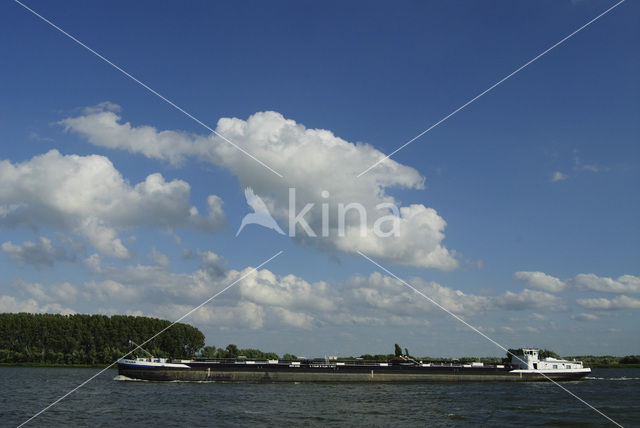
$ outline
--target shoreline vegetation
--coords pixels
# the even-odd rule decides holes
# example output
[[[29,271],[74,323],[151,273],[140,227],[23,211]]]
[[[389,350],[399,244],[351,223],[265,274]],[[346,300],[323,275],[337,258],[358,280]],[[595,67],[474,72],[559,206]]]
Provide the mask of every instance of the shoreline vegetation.
[[[131,316],[37,314],[23,313],[0,313],[0,363],[9,364],[88,365],[108,365],[133,349],[131,342],[141,343],[171,325],[170,321],[147,317]],[[187,324],[177,323],[156,338],[148,342],[144,347],[152,354],[166,356],[170,358],[189,358],[204,346],[204,335],[197,329]]]
[[[155,318],[135,316],[74,315],[13,313],[0,313],[0,366],[45,367],[104,368],[132,350],[131,341],[140,343],[170,325],[170,321]],[[227,358],[246,359],[269,359],[295,360],[299,357],[290,353],[280,355],[251,348],[241,349],[233,343],[223,348],[205,345],[203,333],[196,328],[187,324],[178,323],[143,347],[155,356],[177,359],[223,359]],[[385,361],[400,357],[408,357],[416,360],[466,363],[481,362],[488,364],[504,364],[508,358],[490,357],[436,358],[411,356],[408,349],[396,344],[394,354],[364,354],[357,357],[352,356],[328,357],[332,359],[349,360],[359,359]],[[583,361],[585,367],[598,368],[640,368],[640,355],[619,356],[568,356],[562,358]],[[543,348],[541,358],[548,357],[561,358],[555,353]],[[130,356],[147,356],[144,351],[138,350]],[[324,358],[307,358],[311,360],[324,360]]]

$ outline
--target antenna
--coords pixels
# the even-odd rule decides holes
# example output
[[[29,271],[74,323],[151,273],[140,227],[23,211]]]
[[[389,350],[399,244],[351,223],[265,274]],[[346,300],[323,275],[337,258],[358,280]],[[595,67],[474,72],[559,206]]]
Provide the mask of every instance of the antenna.
[[[140,349],[146,353],[151,357],[153,357],[153,355],[139,345],[134,342],[131,340],[129,340],[129,346],[135,345],[136,347]]]

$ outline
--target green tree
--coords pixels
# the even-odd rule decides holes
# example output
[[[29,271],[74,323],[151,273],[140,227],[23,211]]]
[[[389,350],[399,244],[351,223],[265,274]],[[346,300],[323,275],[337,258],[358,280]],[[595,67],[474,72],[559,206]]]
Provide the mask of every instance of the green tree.
[[[398,357],[402,356],[402,351],[401,347],[397,344],[395,344],[395,356]]]
[[[205,358],[211,359],[216,357],[216,347],[214,346],[205,346],[200,352],[200,357]]]
[[[109,364],[129,351],[128,340],[140,343],[171,325],[170,321],[147,317],[90,315],[29,314],[25,313],[0,313],[0,360],[7,363],[35,362],[39,363],[94,364]],[[149,342],[145,347],[153,351],[154,355],[175,358],[189,358],[204,346],[204,335],[194,327],[179,323],[174,325],[157,338]]]
[[[543,349],[539,351],[539,357],[541,360],[548,357],[558,359],[560,359],[560,356],[556,353],[550,350],[546,349]]]
[[[640,356],[638,355],[630,355],[628,356],[622,357],[619,362],[622,364],[640,364]]]
[[[228,344],[226,348],[226,358],[235,358],[239,355],[239,351],[237,346],[234,344]]]
[[[519,349],[509,348],[507,352],[505,357],[502,362],[505,364],[509,364],[512,360],[512,356],[517,356],[515,357],[522,358],[523,356],[522,349]]]

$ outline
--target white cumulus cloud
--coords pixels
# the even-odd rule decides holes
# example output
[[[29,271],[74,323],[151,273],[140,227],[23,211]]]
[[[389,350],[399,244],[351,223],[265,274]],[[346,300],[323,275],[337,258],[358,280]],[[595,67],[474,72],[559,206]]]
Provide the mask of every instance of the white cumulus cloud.
[[[532,309],[556,311],[566,310],[566,305],[563,299],[550,293],[535,290],[525,289],[518,293],[507,291],[503,294],[494,298],[493,302],[496,307],[509,310],[519,310]]]
[[[565,282],[555,277],[546,274],[542,272],[531,272],[521,271],[514,274],[515,279],[526,282],[529,287],[550,292],[559,292],[564,290],[568,287]]]
[[[165,181],[161,174],[151,174],[143,181],[131,187],[107,157],[95,155],[85,156],[69,155],[65,156],[54,150],[21,163],[15,163],[5,160],[0,162],[0,227],[23,225],[35,227],[46,225],[75,233],[85,238],[96,250],[105,255],[118,258],[127,258],[131,254],[120,239],[120,233],[129,228],[141,225],[196,228],[205,231],[212,231],[223,225],[222,201],[215,195],[208,198],[208,216],[201,216],[196,208],[190,204],[190,185],[182,180]],[[17,254],[18,249],[9,246],[5,251]],[[45,247],[45,243],[40,244],[41,249]]]
[[[33,313],[59,313],[65,315],[76,313],[72,309],[64,308],[58,304],[50,304],[40,305],[35,299],[19,300],[14,297],[4,295],[0,297],[0,313],[4,312],[9,313],[18,313],[22,312]]]
[[[598,310],[610,310],[633,309],[640,309],[640,299],[629,297],[624,295],[620,295],[612,299],[602,298],[588,298],[578,299],[577,303],[581,306],[587,309]]]
[[[210,303],[193,314],[194,321],[220,328],[246,327],[254,330],[267,326],[311,330],[316,326],[334,325],[403,326],[426,326],[435,318],[448,317],[438,307],[391,277],[376,272],[369,275],[355,275],[343,281],[332,283],[321,281],[311,282],[294,275],[278,275],[267,269],[255,271],[250,267],[238,270],[224,268],[225,261],[214,252],[201,253],[201,267],[189,273],[172,273],[165,264],[116,266],[106,263],[96,253],[86,259],[86,265],[95,275],[97,279],[74,285],[66,283],[47,285],[23,283],[19,285],[36,301],[51,304],[92,303],[120,303],[122,313],[141,311],[148,315],[176,319],[231,284],[238,282]],[[459,316],[468,317],[503,311],[558,311],[567,308],[562,299],[549,293],[526,289],[518,293],[509,291],[496,296],[476,295],[418,278],[412,278],[409,282],[418,290],[449,311]],[[543,315],[536,312],[531,320],[538,322],[549,320]]]
[[[221,118],[215,130],[285,176],[280,178],[217,136],[204,136],[169,130],[161,131],[149,126],[135,126],[122,120],[115,105],[102,105],[87,111],[81,116],[67,118],[60,122],[67,130],[80,134],[93,144],[103,147],[123,150],[176,164],[192,158],[224,167],[237,177],[242,188],[250,187],[263,199],[274,215],[284,225],[289,225],[289,188],[296,188],[295,214],[299,214],[308,203],[315,205],[303,216],[316,237],[309,239],[300,224],[294,225],[298,242],[352,253],[361,250],[391,263],[446,270],[454,269],[459,265],[455,255],[443,245],[446,223],[433,208],[418,204],[399,208],[398,214],[383,203],[401,206],[387,191],[391,188],[423,188],[424,178],[414,169],[389,159],[362,176],[356,176],[385,155],[368,144],[348,142],[323,129],[310,129],[273,111],[255,113],[247,119]],[[374,232],[376,220],[396,213],[401,227],[398,236],[379,237]],[[345,205],[357,203],[364,207],[367,217],[363,222],[366,232],[364,237],[360,233],[360,216],[353,210],[346,215],[345,236],[339,234],[339,204]],[[323,218],[328,226],[328,236],[322,236]],[[380,224],[380,229],[390,228],[392,223]],[[326,216],[321,207],[324,203],[327,207]]]
[[[563,280],[541,272],[528,272],[523,271],[514,273],[514,279],[520,280],[526,283],[529,287],[554,293],[568,290],[583,291],[587,290],[608,293],[622,293],[631,294],[640,293],[640,277],[632,275],[623,275],[615,279],[608,277],[601,277],[592,273],[586,274],[582,273],[570,278]]]
[[[607,277],[600,277],[594,274],[579,274],[574,277],[572,281],[576,288],[602,292],[615,293],[640,293],[640,277],[629,275],[623,275],[615,279]]]

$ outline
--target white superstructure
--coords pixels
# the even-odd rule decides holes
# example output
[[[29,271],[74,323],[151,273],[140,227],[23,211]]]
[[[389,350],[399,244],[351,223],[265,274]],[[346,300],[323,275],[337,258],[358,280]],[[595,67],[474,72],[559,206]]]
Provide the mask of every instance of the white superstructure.
[[[539,359],[539,350],[531,348],[523,348],[511,356],[511,365],[516,369],[512,372],[519,373],[534,373],[538,372],[554,374],[557,373],[587,373],[591,372],[591,368],[584,368],[582,362],[574,360],[572,361],[552,358],[548,357],[542,360]]]

